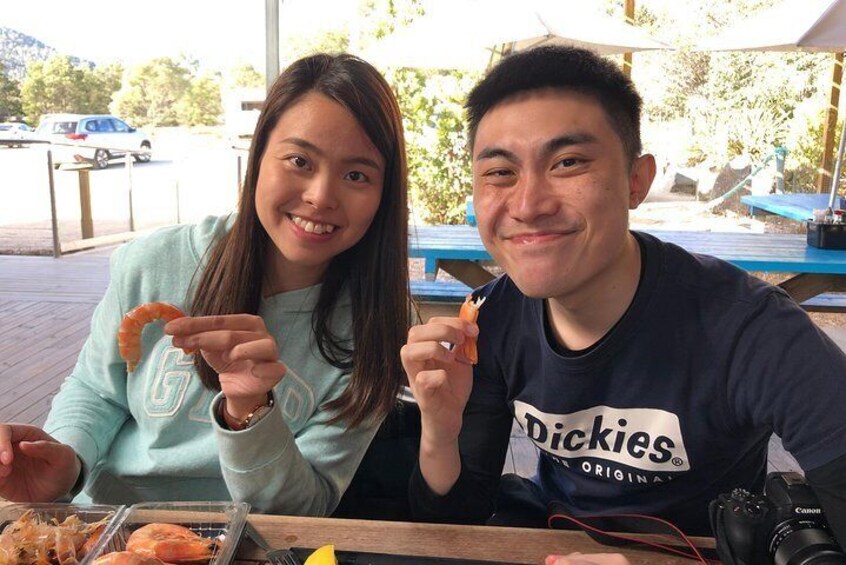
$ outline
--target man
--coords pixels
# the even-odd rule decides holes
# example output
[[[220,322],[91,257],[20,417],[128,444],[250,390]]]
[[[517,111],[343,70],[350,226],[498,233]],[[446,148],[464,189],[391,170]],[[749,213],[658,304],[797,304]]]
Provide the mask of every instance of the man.
[[[841,542],[846,536],[846,357],[785,293],[718,259],[688,253],[647,234],[628,231],[628,212],[644,201],[655,174],[654,158],[640,152],[640,98],[632,83],[615,65],[586,50],[550,46],[507,57],[474,88],[467,103],[478,228],[485,246],[506,274],[474,293],[486,297],[477,325],[453,318],[438,318],[412,329],[401,357],[421,410],[422,427],[419,465],[410,485],[411,503],[418,519],[466,522],[492,522],[544,527],[550,501],[574,516],[642,513],[668,520],[690,535],[710,535],[707,504],[719,494],[740,486],[759,493],[764,483],[768,438],[775,431],[802,466]],[[499,481],[514,417],[541,451],[536,475],[530,482],[510,475]],[[478,335],[478,366],[440,343],[460,344]]]

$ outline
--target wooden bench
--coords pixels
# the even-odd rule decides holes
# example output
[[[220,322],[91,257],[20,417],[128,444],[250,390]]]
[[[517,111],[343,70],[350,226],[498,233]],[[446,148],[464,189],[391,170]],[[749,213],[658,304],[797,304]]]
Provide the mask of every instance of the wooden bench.
[[[472,290],[470,287],[458,281],[444,280],[411,280],[410,283],[412,296],[419,302],[428,302],[463,303],[466,297]]]
[[[828,293],[818,295],[801,303],[802,308],[809,312],[842,313],[846,312],[846,293]]]

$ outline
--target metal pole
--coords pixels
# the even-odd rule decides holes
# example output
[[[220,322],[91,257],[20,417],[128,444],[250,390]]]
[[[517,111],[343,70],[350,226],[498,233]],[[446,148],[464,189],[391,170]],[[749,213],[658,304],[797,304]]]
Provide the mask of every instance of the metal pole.
[[[777,193],[782,194],[784,193],[784,176],[785,158],[788,150],[783,146],[779,146],[774,150],[776,162],[775,163],[776,173]]]
[[[129,213],[130,231],[135,232],[135,226],[133,204],[133,193],[132,170],[132,157],[131,153],[126,153],[125,158],[125,162],[127,174],[128,188]]]
[[[266,56],[266,91],[269,92],[280,71],[279,44],[279,5],[282,0],[265,0]]]
[[[844,119],[844,125],[841,134],[838,151],[838,155],[833,174],[830,197],[828,206],[834,210],[835,202],[838,192],[839,183],[841,174],[842,164],[844,156],[844,150],[846,150],[846,119]]]
[[[54,180],[53,167],[52,152],[48,147],[47,154],[48,176],[48,182],[50,198],[51,208],[52,237],[53,243],[53,255],[55,259],[61,257],[61,246],[59,238],[59,234],[57,216],[57,211]]]

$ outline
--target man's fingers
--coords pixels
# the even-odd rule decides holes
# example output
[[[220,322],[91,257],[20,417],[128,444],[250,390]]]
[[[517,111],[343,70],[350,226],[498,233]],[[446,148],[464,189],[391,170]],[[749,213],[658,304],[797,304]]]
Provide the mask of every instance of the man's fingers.
[[[408,343],[414,343],[430,341],[439,342],[447,342],[455,344],[463,344],[467,335],[474,335],[471,330],[476,325],[456,318],[444,318],[445,323],[434,323],[431,321],[424,325],[413,326],[409,331],[408,339]]]
[[[426,363],[432,362],[449,363],[455,361],[455,353],[437,342],[428,341],[417,343],[409,343],[402,347],[401,352],[401,362],[408,373],[416,373],[423,369]]]

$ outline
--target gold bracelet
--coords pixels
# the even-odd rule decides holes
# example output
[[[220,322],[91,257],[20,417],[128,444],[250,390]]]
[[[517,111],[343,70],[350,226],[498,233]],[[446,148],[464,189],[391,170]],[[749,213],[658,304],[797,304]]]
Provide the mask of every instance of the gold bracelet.
[[[226,418],[226,398],[224,395],[220,403],[219,411],[220,421],[225,424],[227,428],[233,431],[241,431],[246,429],[257,422],[273,408],[274,402],[272,392],[268,391],[266,401],[256,406],[250,411],[245,418],[238,420],[233,424],[229,424]]]

